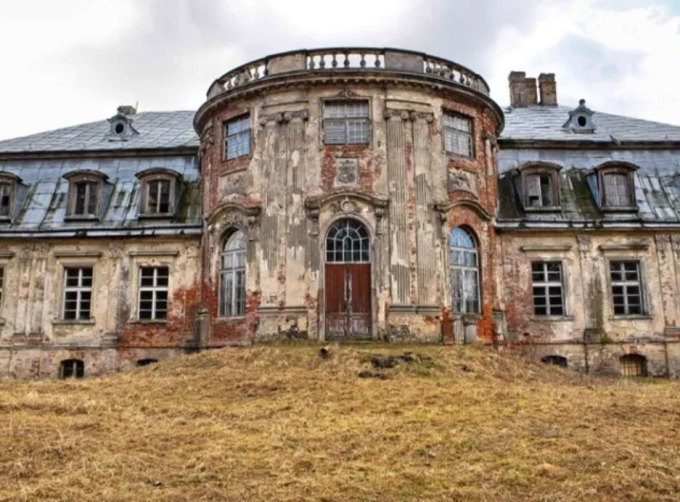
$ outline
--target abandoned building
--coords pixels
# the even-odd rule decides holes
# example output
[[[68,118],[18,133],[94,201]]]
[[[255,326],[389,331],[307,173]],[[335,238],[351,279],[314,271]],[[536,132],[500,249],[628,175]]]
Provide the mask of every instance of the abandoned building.
[[[515,71],[509,77],[511,106],[503,110],[490,98],[488,85],[480,75],[451,61],[402,49],[343,49],[299,50],[267,57],[233,69],[210,84],[206,101],[197,112],[141,112],[123,105],[109,119],[0,142],[0,377],[26,378],[97,375],[149,363],[189,351],[274,339],[417,341],[441,343],[485,343],[517,350],[539,360],[584,371],[631,375],[680,376],[680,269],[680,127],[590,111],[585,101],[570,107],[559,106],[554,74],[541,74],[537,80]]]

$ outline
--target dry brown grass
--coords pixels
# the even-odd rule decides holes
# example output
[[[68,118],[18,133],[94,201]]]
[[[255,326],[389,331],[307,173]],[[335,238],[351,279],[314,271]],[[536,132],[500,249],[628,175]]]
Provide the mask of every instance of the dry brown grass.
[[[315,500],[320,501],[391,500],[678,500],[680,491],[680,386],[677,382],[594,379],[555,368],[532,364],[488,350],[464,347],[391,347],[377,346],[332,348],[332,358],[322,361],[315,346],[266,346],[221,350],[177,359],[124,374],[79,381],[0,382],[0,500],[136,500],[153,501],[214,500]],[[372,354],[401,354],[408,349],[427,358],[383,370],[388,379],[357,378],[359,371],[369,368]]]

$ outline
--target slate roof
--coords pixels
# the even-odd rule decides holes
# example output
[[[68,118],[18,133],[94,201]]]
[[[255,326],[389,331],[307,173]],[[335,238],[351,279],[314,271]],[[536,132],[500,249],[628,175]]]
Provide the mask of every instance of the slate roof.
[[[543,106],[538,105],[522,108],[504,108],[505,118],[505,126],[500,139],[513,140],[557,141],[574,142],[585,141],[597,143],[611,143],[637,141],[663,142],[674,141],[680,142],[680,126],[671,125],[594,111],[593,120],[596,127],[595,133],[577,133],[566,130],[562,127],[568,118],[572,107],[558,106]]]
[[[562,128],[569,116],[570,107],[531,106],[512,110],[506,114],[506,126],[501,137],[498,157],[499,183],[497,222],[500,228],[538,228],[601,227],[605,228],[680,227],[680,126],[670,125],[597,112],[592,116],[597,128],[594,133],[575,133]],[[518,191],[518,175],[515,168],[534,162],[547,162],[562,166],[559,176],[561,208],[555,212],[528,212],[524,210]],[[603,212],[596,202],[598,189],[595,169],[604,162],[619,161],[638,166],[634,175],[636,210],[629,212]],[[550,148],[541,148],[541,142],[550,142]],[[636,142],[635,149],[625,146],[630,142]],[[577,149],[574,142],[579,142]]]
[[[194,111],[172,111],[168,112],[142,112],[128,116],[132,121],[132,126],[140,133],[131,137],[126,141],[113,141],[109,140],[110,124],[106,119],[98,121],[35,134],[23,137],[0,141],[0,154],[7,153],[114,151],[157,149],[198,148],[199,140],[193,128]]]

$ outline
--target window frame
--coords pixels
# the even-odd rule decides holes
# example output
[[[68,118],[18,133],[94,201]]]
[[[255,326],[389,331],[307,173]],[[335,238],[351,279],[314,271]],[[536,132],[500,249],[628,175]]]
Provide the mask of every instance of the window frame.
[[[524,210],[532,212],[551,211],[559,211],[561,208],[559,174],[560,166],[533,165],[524,167],[520,171],[522,202]],[[531,205],[530,200],[531,195],[529,192],[529,178],[535,176],[539,177],[539,188],[541,199],[541,205]],[[543,203],[544,196],[540,179],[541,176],[549,176],[550,184],[549,190],[551,194],[553,204],[549,205]]]
[[[642,260],[635,258],[614,258],[607,260],[607,273],[609,285],[609,292],[611,299],[610,304],[613,317],[618,318],[624,318],[647,317],[649,314],[646,302],[646,295],[644,281],[644,270]],[[612,267],[616,264],[636,264],[637,281],[630,281],[625,278],[626,268],[618,270],[624,274],[624,279],[614,280]],[[639,312],[630,312],[628,288],[637,286],[639,293]],[[622,295],[615,295],[614,288],[619,287],[624,288],[622,294],[624,297],[624,313],[617,312],[614,297]]]
[[[97,171],[76,171],[63,175],[69,181],[66,215],[66,219],[75,220],[88,220],[99,219],[103,193],[103,184],[109,178],[104,174]],[[83,212],[77,212],[78,206],[78,187],[83,184],[86,184],[86,199],[84,205]],[[87,186],[94,186],[94,190],[87,189]],[[94,212],[88,211],[93,204]],[[90,200],[94,197],[94,201]]]
[[[20,177],[12,173],[6,172],[0,172],[0,187],[6,186],[8,192],[7,207],[6,214],[3,214],[2,193],[2,189],[0,188],[0,222],[11,222],[13,219],[15,206],[17,195],[17,188],[21,185],[22,181]]]
[[[473,117],[455,111],[444,109],[442,115],[441,121],[442,133],[442,148],[448,155],[452,155],[459,158],[472,159],[476,159],[475,144],[475,127]],[[469,154],[461,153],[447,148],[447,135],[451,134],[453,140],[462,135],[468,138],[469,142]],[[447,117],[454,119],[463,119],[467,121],[469,125],[469,132],[455,127],[456,126],[446,124]],[[457,141],[453,141],[453,144],[457,144]]]
[[[64,265],[63,270],[61,316],[61,320],[66,323],[88,323],[93,320],[92,313],[92,306],[94,303],[94,265]],[[67,302],[72,300],[67,299],[68,293],[76,293],[76,307],[74,317],[67,317]],[[69,271],[77,271],[77,285],[71,287],[68,283],[69,279]],[[90,270],[90,286],[83,286],[83,271]],[[89,302],[89,306],[87,310],[87,317],[81,316],[82,302]],[[89,300],[83,300],[82,293],[89,293]]]
[[[368,98],[330,98],[322,100],[322,144],[327,147],[358,146],[369,146],[372,141],[373,132],[372,123],[372,111],[371,100]],[[350,105],[353,104],[364,104],[366,108],[366,116],[349,116],[345,111],[345,116],[339,117],[327,116],[327,112],[333,105]],[[334,121],[344,123],[344,142],[328,142],[328,124]],[[350,133],[349,126],[350,122],[364,123],[366,127],[366,134],[365,141],[350,141]]]
[[[241,229],[234,228],[223,238],[219,256],[218,305],[218,317],[223,318],[242,318],[246,313],[247,273],[247,264],[248,242],[247,234]],[[242,238],[242,248],[226,249],[232,239]],[[227,303],[226,284],[230,284],[230,299]],[[230,260],[230,266],[225,266],[227,255]],[[228,277],[230,281],[226,282]]]
[[[635,190],[634,175],[636,168],[635,166],[618,164],[614,165],[601,166],[597,171],[597,175],[599,192],[599,207],[604,211],[628,211],[637,210],[637,202],[635,196]],[[607,176],[622,176],[626,181],[626,190],[630,203],[626,205],[616,204],[609,204],[607,200],[606,186],[606,180]]]
[[[222,144],[222,157],[223,161],[233,161],[243,157],[249,157],[252,155],[253,147],[253,141],[251,117],[250,113],[245,113],[230,118],[222,122],[222,135],[223,139]],[[246,135],[247,133],[247,151],[241,153],[238,149],[236,155],[230,158],[229,153],[229,142],[230,138],[234,139]],[[229,126],[240,122],[243,122],[247,124],[247,129],[241,130],[233,134],[228,134]]]
[[[162,323],[167,322],[170,304],[169,291],[170,293],[170,266],[166,265],[140,265],[138,269],[137,315],[139,322],[151,322]],[[142,303],[146,301],[151,301],[151,308],[149,317],[142,316],[142,312],[147,312],[147,309],[142,309]],[[144,285],[145,276],[145,271],[152,271],[151,277],[152,285]],[[158,304],[164,301],[157,296],[163,293],[165,294],[165,309],[159,308]],[[158,283],[159,278],[163,278],[158,272],[165,269],[165,285]],[[144,293],[151,293],[151,300],[141,298]],[[157,314],[161,311],[161,315]]]
[[[627,353],[619,356],[619,372],[622,377],[631,378],[648,377],[648,358],[642,354],[632,353]],[[630,371],[632,367],[636,370],[634,373]]]
[[[539,260],[530,261],[531,285],[531,291],[533,312],[533,316],[540,319],[555,318],[563,318],[568,316],[566,303],[564,266],[562,260]],[[553,308],[550,302],[550,298],[556,296],[550,294],[550,288],[554,288],[559,286],[560,290],[560,303],[558,307],[562,313],[552,313]],[[559,281],[552,281],[548,280],[549,271],[547,267],[555,264],[559,266]],[[536,301],[537,296],[536,289],[543,288],[543,295],[537,295],[545,298],[545,305],[538,305]],[[544,280],[540,281],[535,281],[535,275],[537,272],[534,267],[538,265],[542,266],[542,273]],[[545,313],[538,313],[537,308],[545,308]]]
[[[465,226],[459,226],[451,230],[448,237],[449,261],[449,269],[451,293],[451,312],[457,315],[480,315],[482,307],[481,274],[481,253],[479,245],[479,241],[473,231]],[[475,276],[474,285],[476,297],[471,300],[474,302],[474,308],[468,310],[468,304],[469,300],[466,295],[466,289],[467,281],[465,272],[473,272]],[[453,245],[453,233],[459,229],[464,231],[471,240],[474,246],[472,248],[456,246]],[[474,255],[475,263],[474,267],[467,266],[463,264],[454,263],[454,252],[470,253]],[[464,278],[460,286],[460,290],[456,289],[454,282],[456,275],[455,270],[461,271],[460,276]],[[462,306],[458,311],[456,308],[456,301]],[[457,291],[462,294],[456,295]]]
[[[168,218],[172,217],[176,214],[179,188],[181,183],[181,175],[178,173],[169,169],[161,168],[152,168],[136,174],[136,176],[140,181],[140,188],[141,192],[140,197],[139,218]],[[156,182],[168,182],[168,211],[164,212],[158,211],[151,211],[149,207],[150,192],[149,192],[151,185]]]

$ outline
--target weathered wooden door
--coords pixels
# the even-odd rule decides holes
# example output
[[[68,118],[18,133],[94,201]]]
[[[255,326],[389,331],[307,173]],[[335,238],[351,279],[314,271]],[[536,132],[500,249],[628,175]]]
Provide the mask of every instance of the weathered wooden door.
[[[359,338],[371,338],[371,272],[368,231],[357,220],[345,219],[335,223],[329,231],[326,244],[325,289],[325,301],[326,339]]]

